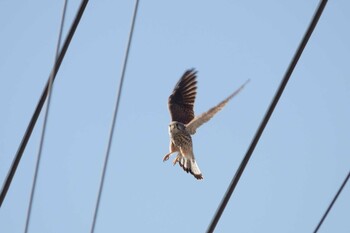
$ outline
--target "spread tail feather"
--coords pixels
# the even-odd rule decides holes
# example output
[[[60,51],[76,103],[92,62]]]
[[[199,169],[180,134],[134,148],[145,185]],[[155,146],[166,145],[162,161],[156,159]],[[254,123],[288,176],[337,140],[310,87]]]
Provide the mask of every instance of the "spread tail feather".
[[[195,160],[196,159],[189,159],[184,156],[181,156],[180,160],[179,158],[179,163],[180,165],[183,169],[185,171],[188,173],[189,172],[197,179],[203,179],[202,173],[201,172]]]

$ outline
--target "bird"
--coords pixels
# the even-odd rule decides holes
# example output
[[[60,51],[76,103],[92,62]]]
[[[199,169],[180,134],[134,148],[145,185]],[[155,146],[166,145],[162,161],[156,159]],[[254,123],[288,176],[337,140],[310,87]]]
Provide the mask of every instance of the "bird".
[[[250,80],[248,79],[243,85],[221,102],[207,111],[197,116],[194,113],[194,107],[197,91],[197,71],[193,68],[185,71],[182,76],[176,84],[171,94],[168,99],[168,108],[170,113],[171,119],[168,129],[170,139],[169,152],[163,157],[163,163],[169,159],[170,155],[177,152],[176,158],[173,161],[174,167],[178,162],[185,172],[190,173],[198,180],[202,180],[203,176],[198,166],[194,156],[192,139],[191,135],[195,134],[197,129],[203,124],[207,122],[229,102],[233,97],[239,93]]]

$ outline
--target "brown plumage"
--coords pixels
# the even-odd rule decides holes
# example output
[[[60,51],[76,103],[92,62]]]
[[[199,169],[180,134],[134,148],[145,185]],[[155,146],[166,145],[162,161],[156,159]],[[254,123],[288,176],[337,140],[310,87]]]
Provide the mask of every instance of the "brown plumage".
[[[173,162],[174,166],[178,162],[183,169],[187,172],[190,172],[196,179],[203,179],[202,174],[197,164],[194,156],[191,135],[195,133],[197,128],[208,121],[228,103],[234,96],[240,92],[249,80],[245,83],[236,91],[210,110],[200,115],[195,117],[194,112],[194,105],[197,87],[196,74],[197,73],[193,68],[185,72],[176,85],[168,100],[168,105],[172,121],[169,126],[170,144],[169,148],[170,152],[164,156],[163,161],[167,161],[172,153],[179,152]]]
[[[196,74],[197,72],[193,69],[191,69],[186,71],[176,85],[172,93],[169,97],[168,101],[168,105],[171,116],[172,121],[176,121],[185,124],[189,123],[194,117],[194,111],[193,109],[196,96],[197,83],[196,78]]]

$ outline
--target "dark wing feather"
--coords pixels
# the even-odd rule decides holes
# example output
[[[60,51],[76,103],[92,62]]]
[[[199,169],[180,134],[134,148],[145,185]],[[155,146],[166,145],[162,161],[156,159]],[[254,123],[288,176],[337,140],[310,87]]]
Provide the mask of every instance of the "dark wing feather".
[[[169,109],[171,116],[172,121],[177,121],[186,124],[190,122],[194,117],[194,112],[193,108],[196,96],[197,83],[196,78],[196,74],[197,72],[193,69],[191,69],[186,71],[176,85],[172,93],[169,97],[168,103]]]

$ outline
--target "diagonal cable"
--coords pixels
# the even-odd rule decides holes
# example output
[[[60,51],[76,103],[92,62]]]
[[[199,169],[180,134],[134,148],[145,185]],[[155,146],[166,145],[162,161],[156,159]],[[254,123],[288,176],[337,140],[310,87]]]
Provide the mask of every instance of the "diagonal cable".
[[[96,204],[94,212],[93,220],[91,228],[91,233],[93,233],[95,229],[100,203],[102,193],[104,184],[105,176],[109,159],[110,152],[113,138],[115,130],[115,126],[118,112],[121,95],[122,91],[124,78],[128,60],[132,39],[137,13],[139,2],[139,0],[136,0],[133,14],[132,19],[127,46],[123,64],[122,69],[122,70],[117,97],[113,115],[112,123],[110,129],[109,138],[106,152],[104,162],[98,193]]]
[[[296,65],[313,31],[316,26],[319,19],[328,0],[321,0],[318,7],[308,28],[290,64],[274,97],[259,127],[245,155],[228,188],[209,226],[207,230],[208,233],[214,232],[216,226],[236,186],[256,146],[279,100]]]
[[[49,86],[49,79],[48,81],[37,104],[37,105],[30,121],[14,158],[8,173],[2,187],[0,195],[0,207],[1,207],[16,171],[25,149],[36,123],[47,97]],[[51,71],[50,77],[53,76],[53,82],[59,69],[67,51],[74,34],[82,16],[86,7],[88,0],[82,0],[81,4],[69,31],[58,57],[54,66],[57,67]]]
[[[32,208],[33,204],[34,196],[36,189],[37,180],[39,172],[40,165],[42,152],[46,130],[47,123],[51,100],[52,95],[52,91],[53,79],[56,68],[56,62],[58,58],[59,50],[61,43],[62,34],[63,30],[68,0],[65,0],[61,19],[61,23],[60,28],[56,50],[54,64],[53,72],[51,73],[48,84],[48,98],[43,124],[38,153],[36,163],[35,171],[33,181],[30,198],[25,227],[25,233],[27,233],[29,228],[30,221],[32,212]]]
[[[320,221],[314,231],[314,233],[317,233],[323,222],[327,216],[337,199],[340,194],[345,186],[350,177],[350,172],[349,172],[346,177],[339,189],[335,196],[329,205],[326,211],[322,217]]]

